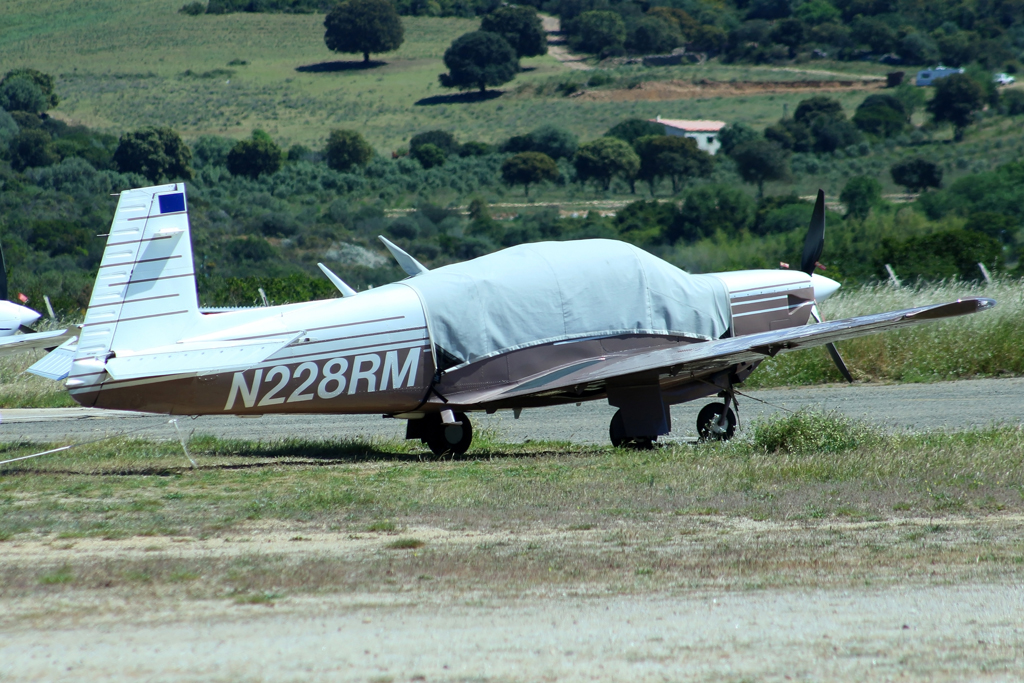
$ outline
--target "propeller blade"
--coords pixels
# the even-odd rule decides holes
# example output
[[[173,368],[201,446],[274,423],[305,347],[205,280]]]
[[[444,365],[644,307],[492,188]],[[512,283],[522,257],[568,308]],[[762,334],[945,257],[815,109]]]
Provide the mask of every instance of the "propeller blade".
[[[814,273],[815,267],[822,254],[824,243],[825,221],[825,199],[824,192],[819,189],[808,232],[806,236],[801,261],[800,270],[809,275]]]
[[[2,250],[2,246],[0,246],[0,301],[4,301],[8,300],[8,281],[6,263]]]
[[[28,326],[24,325],[20,325],[19,330],[24,334],[34,334],[38,331]]]
[[[834,343],[828,343],[825,345],[829,354],[840,372],[847,381],[852,384],[854,380],[851,374]]]

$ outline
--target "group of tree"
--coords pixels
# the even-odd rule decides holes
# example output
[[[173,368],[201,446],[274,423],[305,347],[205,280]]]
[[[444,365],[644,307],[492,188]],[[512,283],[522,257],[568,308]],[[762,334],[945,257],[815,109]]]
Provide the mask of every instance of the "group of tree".
[[[684,45],[688,51],[721,54],[725,61],[763,63],[787,61],[803,55],[844,60],[883,59],[888,63],[927,66],[940,62],[960,67],[976,61],[990,71],[1019,67],[1019,44],[1017,36],[1024,19],[1020,10],[1005,3],[990,8],[955,0],[915,3],[868,0],[749,0],[733,3],[682,3],[657,0],[642,4],[612,0],[562,0],[544,6],[559,15],[575,49],[607,57],[630,52],[639,54],[662,53]]]

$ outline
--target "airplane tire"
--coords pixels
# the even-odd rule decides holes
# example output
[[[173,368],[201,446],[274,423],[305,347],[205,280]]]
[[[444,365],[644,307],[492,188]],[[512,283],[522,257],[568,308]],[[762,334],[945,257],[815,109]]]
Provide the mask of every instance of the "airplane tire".
[[[727,426],[724,431],[718,426],[724,407],[723,403],[711,403],[702,408],[698,415],[697,422],[697,429],[700,442],[715,441],[726,441],[733,437],[738,422],[735,413],[731,407],[727,410]]]
[[[468,417],[463,413],[456,412],[454,415],[456,422],[461,422],[461,425],[445,425],[439,421],[432,427],[428,436],[423,440],[435,456],[441,456],[462,455],[468,450],[473,438],[472,426]]]
[[[627,437],[624,422],[620,409],[616,411],[611,421],[609,431],[610,439],[613,446],[617,448],[622,447],[638,450],[646,450],[653,447],[653,443],[656,437]]]

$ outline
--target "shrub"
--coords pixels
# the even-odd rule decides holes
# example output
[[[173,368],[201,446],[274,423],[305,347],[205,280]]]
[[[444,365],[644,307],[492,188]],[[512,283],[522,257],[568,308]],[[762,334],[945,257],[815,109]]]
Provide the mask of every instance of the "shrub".
[[[447,154],[442,149],[431,143],[426,143],[419,146],[409,155],[418,160],[424,169],[429,169],[438,166],[443,166],[447,158]]]
[[[186,4],[179,9],[179,13],[181,13],[192,16],[198,16],[206,13],[207,7],[203,2],[195,1],[197,2],[191,2]]]
[[[751,440],[754,447],[767,454],[793,454],[797,455],[827,453],[836,454],[877,444],[883,437],[878,429],[863,422],[853,420],[835,411],[823,413],[809,410],[802,410],[785,416],[775,416],[765,421],[755,423]]]
[[[459,149],[459,145],[454,135],[446,131],[438,130],[432,130],[414,135],[410,140],[409,145],[410,154],[415,154],[418,147],[427,144],[431,144],[440,149],[447,155],[457,152]]]
[[[51,149],[51,136],[43,130],[35,129],[27,129],[20,132],[10,141],[9,150],[11,165],[15,170],[22,171],[30,167],[40,167],[52,165],[58,161],[58,157]]]
[[[922,158],[913,158],[893,164],[890,169],[891,177],[896,184],[903,186],[910,192],[920,192],[930,188],[937,188],[941,186],[943,174],[941,167],[934,163]]]
[[[844,187],[840,195],[840,199],[847,207],[847,217],[851,216],[862,219],[867,217],[871,209],[881,201],[881,186],[877,180],[868,176],[857,176],[849,180]]]
[[[890,237],[883,239],[877,259],[879,271],[885,263],[892,265],[904,280],[919,278],[927,280],[941,280],[955,277],[976,281],[983,278],[977,263],[984,263],[992,272],[1002,268],[1002,246],[997,240],[987,235],[963,230],[946,230],[927,235],[910,237],[904,240]]]
[[[621,50],[626,37],[626,27],[619,15],[614,12],[606,11],[589,11],[581,14],[576,21],[576,33],[570,38],[575,49],[596,54],[611,53]]]
[[[251,138],[238,141],[228,154],[226,162],[228,170],[232,175],[249,177],[255,179],[262,175],[270,175],[278,171],[281,165],[282,152],[279,146],[271,140],[269,136],[262,131],[256,130]]]
[[[233,139],[219,136],[205,135],[198,138],[190,145],[193,159],[197,168],[202,168],[208,166],[226,166],[228,155],[237,142]]]
[[[146,127],[137,131],[124,134],[120,139],[118,146],[113,156],[113,161],[121,173],[136,173],[155,183],[165,180],[188,180],[194,176],[190,166],[191,152],[174,130],[163,127]]]
[[[538,128],[523,136],[515,136],[507,141],[503,147],[503,151],[514,153],[530,151],[543,153],[554,159],[571,158],[575,153],[578,147],[578,138],[568,130],[549,124]]]
[[[357,132],[349,130],[331,130],[326,146],[326,157],[327,165],[333,170],[345,172],[357,166],[365,166],[373,156],[373,150],[369,143]]]
[[[16,78],[6,79],[0,85],[0,105],[4,110],[11,111],[39,112],[46,108],[47,101],[41,90],[27,77],[21,76]]]
[[[665,130],[663,125],[644,119],[633,118],[624,120],[615,125],[605,133],[605,137],[612,137],[620,139],[632,145],[639,138],[648,136],[663,135]]]

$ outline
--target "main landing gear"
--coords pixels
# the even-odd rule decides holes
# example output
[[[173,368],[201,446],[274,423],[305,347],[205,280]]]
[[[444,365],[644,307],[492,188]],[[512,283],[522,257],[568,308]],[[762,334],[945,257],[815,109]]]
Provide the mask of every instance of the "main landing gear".
[[[409,420],[407,424],[406,439],[412,439],[417,438],[427,445],[435,456],[455,456],[464,454],[468,449],[472,441],[473,435],[472,426],[469,419],[463,412],[443,411],[442,412],[429,414],[420,419]],[[444,413],[448,413],[450,420],[446,423]]]
[[[732,386],[726,391],[722,392],[724,403],[714,403],[706,405],[699,413],[697,419],[697,428],[699,441],[703,442],[712,441],[726,441],[732,438],[738,425],[738,416],[731,406],[735,405],[738,411],[738,407]]]

